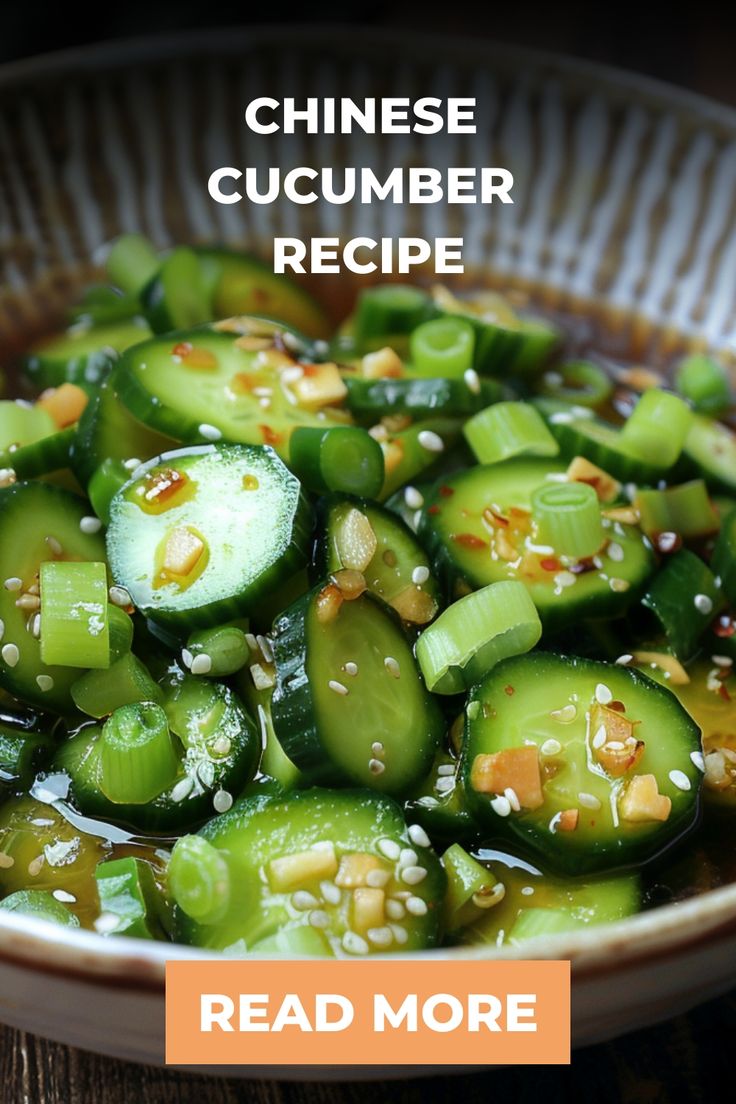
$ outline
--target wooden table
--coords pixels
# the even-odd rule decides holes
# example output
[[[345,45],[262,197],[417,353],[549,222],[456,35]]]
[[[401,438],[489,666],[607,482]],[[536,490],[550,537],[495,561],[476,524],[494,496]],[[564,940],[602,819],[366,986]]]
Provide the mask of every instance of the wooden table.
[[[427,1104],[427,1100],[450,1100],[468,1104],[574,1104],[583,1100],[595,1104],[713,1104],[732,1095],[733,1040],[736,1036],[736,993],[669,1022],[617,1042],[577,1051],[572,1067],[494,1070],[490,1073],[375,1083],[321,1084],[258,1082],[208,1078],[117,1062],[40,1040],[27,1034],[0,1029],[0,1101],[4,1104],[238,1104],[381,1104],[387,1100],[408,1104]]]

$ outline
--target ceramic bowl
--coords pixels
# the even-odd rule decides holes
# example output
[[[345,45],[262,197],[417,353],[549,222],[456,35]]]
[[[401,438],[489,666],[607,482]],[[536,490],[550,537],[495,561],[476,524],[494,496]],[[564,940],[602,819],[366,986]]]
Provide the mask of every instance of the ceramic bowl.
[[[510,289],[557,311],[577,313],[605,332],[608,346],[658,358],[702,342],[731,356],[736,350],[736,113],[700,98],[638,77],[511,48],[433,38],[416,41],[409,57],[403,39],[360,30],[281,29],[217,32],[97,47],[6,66],[0,73],[0,352],[7,362],[29,337],[51,326],[72,293],[94,273],[102,245],[121,231],[143,231],[162,247],[183,242],[221,240],[267,253],[274,235],[463,236],[467,280]],[[736,984],[736,889],[735,884],[615,924],[524,944],[523,950],[479,948],[439,952],[445,957],[563,957],[572,960],[574,1044],[605,1040],[675,1014]],[[74,1045],[136,1061],[163,1061],[164,960],[188,950],[64,930],[4,914],[0,918],[0,1018],[13,1025]],[[342,163],[388,166],[417,164],[502,165],[514,172],[513,205],[441,207],[218,206],[207,197],[206,178],[218,165],[336,165]],[[454,138],[443,148],[428,138],[343,138],[304,136],[291,143],[249,136],[241,119],[245,103],[256,95],[422,95],[478,97],[478,135]],[[338,317],[355,290],[349,278],[322,278],[316,289]],[[264,1077],[329,1076],[327,1071],[264,1069]],[[388,1071],[374,1067],[354,1075],[385,1076]]]

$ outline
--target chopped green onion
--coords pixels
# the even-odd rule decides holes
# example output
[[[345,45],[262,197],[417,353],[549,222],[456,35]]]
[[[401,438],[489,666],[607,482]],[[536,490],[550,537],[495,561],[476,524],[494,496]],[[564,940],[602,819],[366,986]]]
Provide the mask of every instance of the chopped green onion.
[[[693,404],[696,411],[711,415],[716,415],[727,409],[731,402],[729,379],[724,367],[712,358],[704,354],[695,354],[682,359],[675,373],[675,386],[680,393]]]
[[[71,685],[71,695],[75,705],[80,711],[98,719],[109,715],[122,706],[138,702],[154,701],[161,702],[163,695],[161,689],[153,680],[145,665],[129,651],[105,670],[92,670],[85,673]]]
[[[202,924],[217,923],[226,912],[230,897],[230,874],[225,856],[215,847],[199,835],[180,836],[174,847],[168,869],[168,885],[175,902],[188,917]]]
[[[669,646],[680,661],[688,661],[696,652],[701,635],[714,620],[724,604],[723,594],[712,572],[695,554],[686,549],[682,549],[667,560],[651,581],[641,603],[652,612],[666,636]]]
[[[290,467],[305,486],[316,493],[335,492],[354,494],[363,497],[377,497],[384,482],[384,457],[379,443],[364,429],[357,427],[333,427],[324,429],[313,427],[297,427],[289,438]]]
[[[86,668],[107,668],[110,663],[109,634],[106,565],[100,562],[45,561],[41,564],[40,575],[41,617],[41,658],[44,664]]]
[[[479,462],[485,464],[495,463],[519,456],[556,456],[559,452],[559,446],[536,409],[530,405],[522,402],[499,402],[481,411],[466,422],[463,431],[465,437]]]
[[[100,912],[104,922],[98,929],[106,936],[113,934],[145,939],[156,939],[157,921],[155,913],[155,903],[159,894],[150,865],[142,860],[129,856],[100,863],[94,870],[100,904]]]
[[[37,772],[43,765],[46,757],[50,755],[54,745],[49,734],[16,729],[7,724],[0,717],[0,794],[5,790],[26,789],[31,785]]]
[[[732,604],[736,604],[736,510],[732,510],[723,521],[720,532],[716,541],[710,563],[711,570],[720,578],[723,592]]]
[[[654,463],[664,468],[669,467],[675,463],[680,454],[692,422],[693,414],[690,406],[675,394],[658,388],[651,388],[642,395],[621,431],[621,437],[628,450],[643,460]]]
[[[369,343],[373,346],[383,343],[390,343],[394,336],[407,335],[433,315],[435,308],[427,293],[412,285],[386,284],[367,289],[359,296],[353,326],[355,341],[362,347]]]
[[[152,701],[119,706],[104,724],[101,737],[100,770],[100,788],[109,800],[118,803],[144,804],[157,796],[173,782],[179,768],[179,759],[170,733],[166,715],[161,707]]]
[[[199,630],[190,635],[186,648],[192,660],[187,665],[196,675],[198,667],[202,674],[221,677],[233,674],[242,668],[249,661],[250,651],[245,634],[241,629],[233,625],[225,625],[214,628]]]
[[[299,925],[295,927],[283,929],[253,944],[249,949],[252,954],[259,955],[278,956],[287,958],[310,957],[324,957],[327,952],[327,948],[324,934],[310,925]]]
[[[584,925],[582,921],[573,916],[569,911],[562,908],[533,907],[535,908],[521,908],[509,932],[508,938],[510,943],[515,943],[535,937],[553,935],[571,931]]]
[[[382,501],[408,482],[414,482],[416,477],[425,473],[442,457],[445,451],[460,435],[461,419],[436,417],[417,422],[381,441],[385,464],[385,481],[379,497]]]
[[[587,407],[597,407],[606,402],[613,392],[613,382],[604,370],[593,362],[581,360],[566,362],[552,368],[543,374],[539,386],[539,393],[547,397]]]
[[[132,618],[121,608],[108,602],[107,617],[108,615],[109,637],[110,662],[111,666],[124,656],[130,652],[133,643],[134,629]]]
[[[477,920],[486,910],[499,903],[504,898],[504,888],[490,871],[476,860],[459,844],[455,843],[449,847],[442,857],[442,861],[447,877],[447,890],[444,903],[445,917],[445,927],[448,933],[453,933]]]
[[[153,283],[144,296],[149,321],[157,333],[163,324],[169,329],[187,329],[210,320],[212,311],[211,304],[211,291],[207,284],[201,259],[195,251],[187,247],[179,247],[166,257]]]
[[[137,296],[143,288],[155,274],[159,266],[159,259],[153,246],[144,236],[130,233],[119,237],[113,244],[107,259],[107,273],[111,282],[127,294]]]
[[[410,340],[411,357],[416,370],[422,375],[432,377],[459,378],[472,367],[475,341],[475,332],[470,322],[458,317],[445,317],[426,322],[413,331]]]
[[[32,444],[55,433],[58,429],[48,411],[40,406],[35,406],[11,400],[1,400],[0,405],[0,452],[4,453],[13,446],[22,446]]]
[[[80,926],[79,919],[63,904],[57,900],[49,890],[33,889],[16,891],[4,898],[0,903],[0,910],[12,912],[68,927],[76,928]]]
[[[719,515],[710,498],[704,480],[695,480],[662,490],[646,489],[638,491],[634,504],[640,515],[641,529],[650,537],[667,532],[675,533],[685,539],[704,537],[717,531],[719,527]]]
[[[580,559],[592,556],[599,550],[603,541],[603,534],[600,505],[596,492],[589,484],[574,481],[562,483],[549,483],[537,488],[531,496],[532,514],[538,528],[538,543],[551,546],[560,555]]]
[[[95,514],[106,526],[109,522],[110,516],[110,504],[114,496],[131,477],[131,473],[124,465],[122,461],[110,457],[105,459],[93,474],[88,485],[87,492]]]
[[[525,584],[509,579],[489,585],[460,599],[443,612],[419,637],[416,644],[416,656],[428,688],[435,693],[446,694],[458,693],[477,682],[499,661],[529,651],[540,640],[542,629],[539,616]]]

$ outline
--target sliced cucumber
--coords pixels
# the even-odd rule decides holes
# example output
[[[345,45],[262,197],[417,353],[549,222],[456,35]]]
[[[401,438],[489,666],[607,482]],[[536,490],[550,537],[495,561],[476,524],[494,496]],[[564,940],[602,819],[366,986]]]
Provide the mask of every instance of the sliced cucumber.
[[[0,468],[11,468],[19,480],[31,479],[68,468],[70,464],[71,449],[76,435],[76,428],[71,426],[49,434],[32,443],[26,444],[0,455]]]
[[[525,459],[475,467],[448,478],[425,499],[418,533],[451,591],[476,589],[504,579],[520,579],[529,589],[546,631],[555,631],[584,618],[602,617],[619,614],[639,595],[655,564],[650,546],[636,528],[602,518],[604,542],[598,554],[586,560],[571,562],[540,542],[530,508],[532,494],[539,486],[564,480],[565,465],[554,461]]]
[[[470,811],[492,832],[504,834],[540,855],[552,870],[569,874],[608,870],[644,861],[673,843],[696,823],[701,775],[692,757],[700,748],[699,729],[672,694],[637,671],[625,667],[542,653],[507,660],[497,666],[470,695],[463,752],[463,775]]]
[[[71,667],[47,666],[41,662],[39,641],[34,632],[39,605],[33,601],[41,563],[50,560],[79,560],[100,561],[105,559],[104,542],[99,534],[86,532],[80,527],[88,509],[82,499],[58,488],[42,483],[17,483],[0,491],[0,585],[0,615],[4,629],[0,654],[0,685],[24,701],[58,712],[71,709],[70,686],[79,676],[79,670]]]
[[[31,380],[41,388],[58,386],[67,381],[81,385],[95,385],[100,383],[108,373],[122,351],[150,337],[151,330],[145,321],[139,318],[128,319],[95,325],[83,320],[72,325],[65,333],[46,340],[35,346],[23,364],[23,369]]]
[[[447,751],[440,751],[436,757],[430,773],[407,801],[405,807],[407,818],[420,824],[426,831],[433,842],[445,842],[470,839],[477,834],[477,826],[468,810],[461,778],[459,774],[459,761]]]
[[[270,449],[221,445],[184,449],[164,454],[138,469],[135,476],[112,500],[107,540],[113,578],[127,589],[137,607],[151,619],[177,630],[226,622],[247,613],[257,601],[291,576],[306,559],[311,526],[311,512],[301,493],[299,483]]]
[[[320,505],[321,521],[315,568],[318,579],[346,570],[359,572],[363,577],[368,590],[394,608],[406,622],[415,625],[428,624],[439,610],[440,600],[439,587],[432,573],[430,561],[411,530],[395,515],[378,504],[355,498],[333,496],[322,500]]]
[[[358,784],[392,795],[404,795],[428,773],[445,727],[438,708],[423,685],[413,655],[396,618],[369,595],[342,601],[332,585],[315,589],[280,616],[275,623],[274,652],[277,678],[272,704],[273,726],[286,755],[314,780]]]
[[[468,384],[465,379],[391,378],[371,380],[345,374],[344,379],[347,390],[346,406],[358,419],[375,420],[387,415],[402,414],[421,419],[437,414],[453,417],[468,417],[501,399],[506,391],[497,380],[472,378]]]
[[[685,443],[685,453],[694,463],[702,476],[713,489],[728,493],[736,492],[736,433],[723,423],[702,415],[695,415]]]
[[[283,796],[256,796],[237,803],[231,811],[210,821],[196,837],[185,837],[176,843],[169,869],[169,882],[176,903],[176,935],[182,942],[236,954],[248,953],[315,954],[342,957],[392,950],[409,951],[433,947],[439,941],[442,899],[446,879],[438,859],[407,827],[399,807],[388,799],[363,791],[314,790]],[[210,876],[217,871],[217,885]]]

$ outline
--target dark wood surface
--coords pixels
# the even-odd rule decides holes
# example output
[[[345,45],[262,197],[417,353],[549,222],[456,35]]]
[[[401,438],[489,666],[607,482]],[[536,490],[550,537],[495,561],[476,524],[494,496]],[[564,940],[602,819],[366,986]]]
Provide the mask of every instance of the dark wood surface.
[[[705,1005],[688,1015],[617,1041],[576,1052],[572,1067],[556,1068],[497,1069],[479,1074],[373,1083],[321,1084],[258,1082],[204,1077],[118,1062],[39,1040],[27,1034],[0,1029],[0,1100],[5,1104],[242,1104],[382,1104],[386,1101],[413,1104],[447,1100],[465,1104],[572,1104],[589,1101],[593,1104],[715,1104],[732,1098],[733,1041],[736,1036],[736,994]]]

